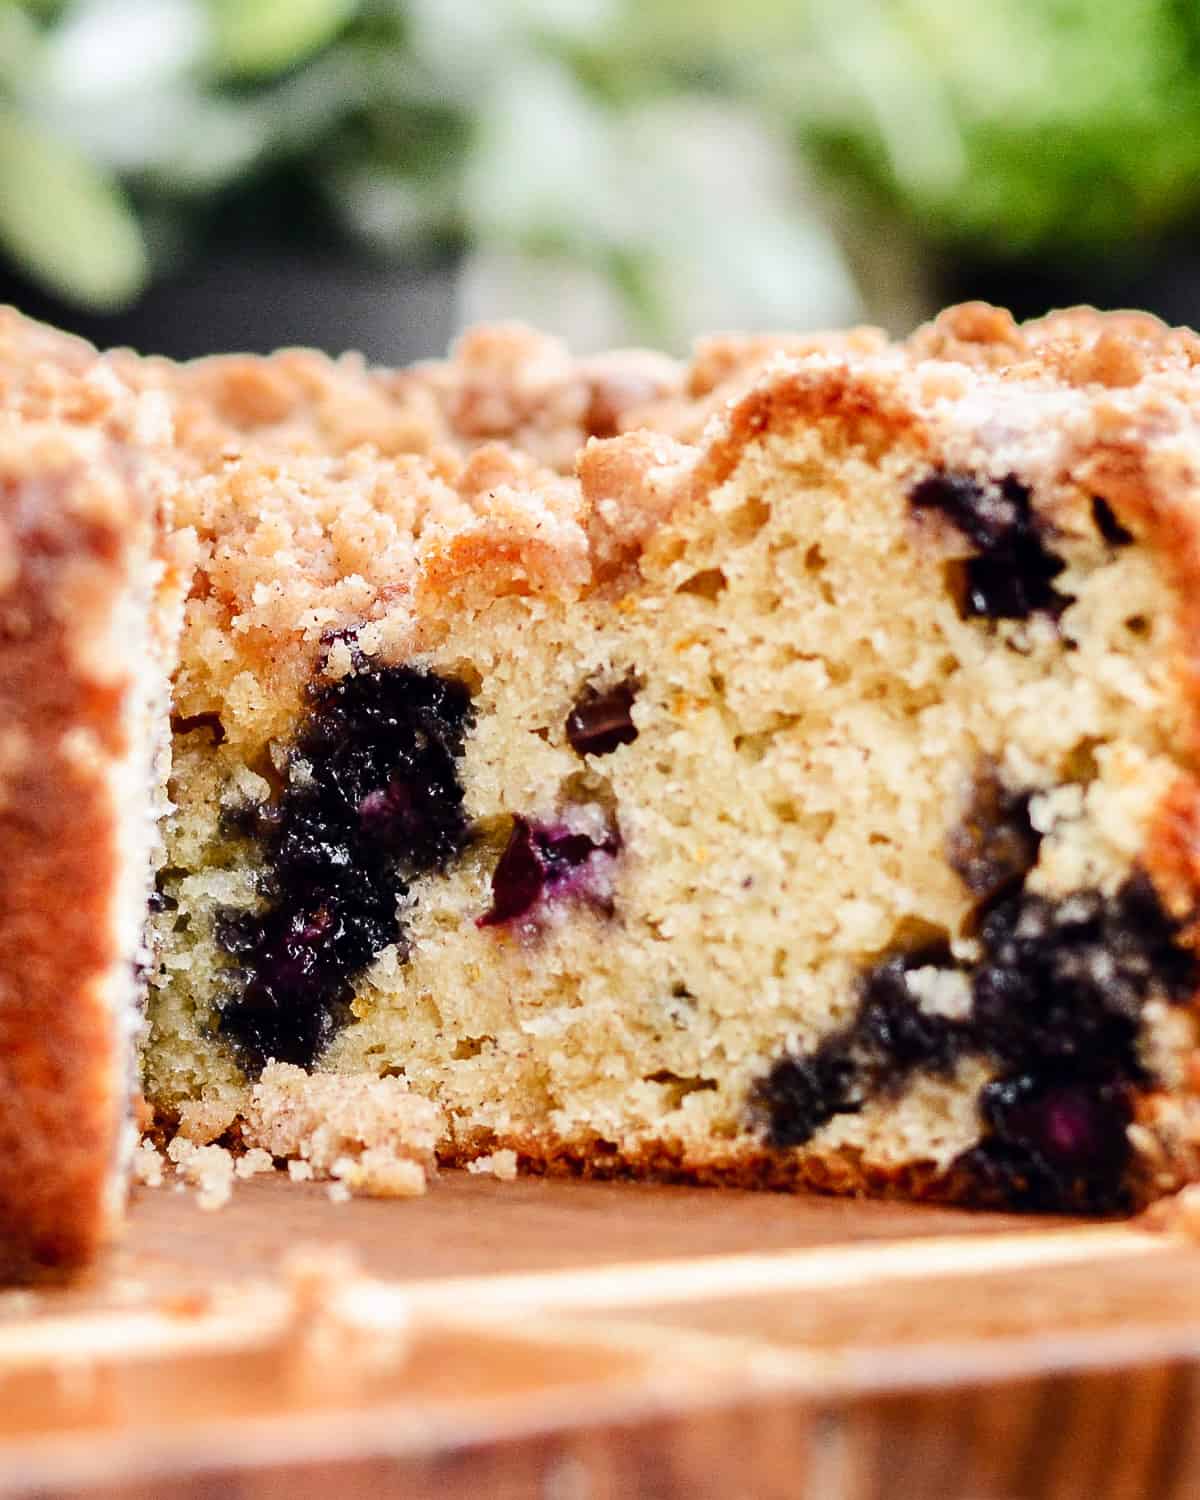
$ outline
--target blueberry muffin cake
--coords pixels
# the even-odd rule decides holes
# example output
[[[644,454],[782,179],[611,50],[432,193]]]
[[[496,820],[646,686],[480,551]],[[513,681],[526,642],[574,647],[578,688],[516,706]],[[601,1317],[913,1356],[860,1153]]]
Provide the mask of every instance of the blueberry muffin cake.
[[[167,439],[160,409],[131,397],[85,347],[0,316],[4,411],[0,419],[0,856],[5,874],[0,885],[0,1276],[80,1265],[106,1239],[118,1216],[133,1133],[134,1050],[146,964],[143,938],[166,766],[169,657],[180,605],[179,570],[163,551],[163,485],[152,454]]]
[[[381,401],[376,435],[297,408],[286,394],[256,426],[186,373],[145,378],[171,391],[194,470],[177,499],[200,550],[175,693],[174,772],[156,910],[143,1087],[163,1116],[188,1137],[263,1139],[263,1098],[329,1078],[393,1081],[439,1110],[443,1160],[514,1150],[528,1169],[659,1175],[1085,1211],[1122,1211],[1197,1174],[1197,586],[1200,569],[1196,339],[1140,317],[1069,313],[1021,329],[998,310],[957,308],[901,346],[868,332],[824,340],[715,340],[686,371],[657,364],[603,399],[569,362],[544,381],[519,355],[469,384],[460,361],[395,377],[350,370]],[[282,365],[241,362],[242,380],[271,383]],[[395,441],[397,412],[426,414]]]

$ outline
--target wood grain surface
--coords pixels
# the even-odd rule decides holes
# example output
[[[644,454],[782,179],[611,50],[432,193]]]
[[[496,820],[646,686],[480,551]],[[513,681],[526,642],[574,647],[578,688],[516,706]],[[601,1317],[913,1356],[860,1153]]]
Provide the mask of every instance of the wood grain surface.
[[[747,1496],[858,1500],[1168,1500],[1200,1495],[1200,1250],[1135,1226],[1010,1217],[878,1203],[639,1185],[526,1180],[506,1184],[455,1172],[419,1201],[331,1203],[323,1188],[269,1176],[240,1183],[226,1208],[210,1213],[170,1185],[137,1193],[128,1237],[86,1285],[0,1295],[0,1496],[42,1500],[306,1500],[536,1496],[538,1500],[698,1500]]]

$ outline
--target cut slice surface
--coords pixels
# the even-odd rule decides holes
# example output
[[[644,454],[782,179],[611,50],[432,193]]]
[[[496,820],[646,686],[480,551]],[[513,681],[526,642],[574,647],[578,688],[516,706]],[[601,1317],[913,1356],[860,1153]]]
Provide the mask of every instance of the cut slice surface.
[[[1196,342],[1147,321],[1073,314],[1025,331],[988,309],[962,308],[896,350],[869,336],[705,351],[720,380],[693,371],[661,420],[696,443],[645,430],[589,445],[574,482],[496,445],[429,458],[253,452],[198,485],[187,502],[204,554],[177,689],[176,769],[146,1072],[148,1093],[189,1135],[216,1135],[246,1115],[250,1087],[267,1058],[364,1080],[395,1076],[445,1111],[444,1155],[456,1159],[511,1146],[532,1166],[676,1174],[1099,1210],[1123,1208],[1193,1174],[1196,837]]]

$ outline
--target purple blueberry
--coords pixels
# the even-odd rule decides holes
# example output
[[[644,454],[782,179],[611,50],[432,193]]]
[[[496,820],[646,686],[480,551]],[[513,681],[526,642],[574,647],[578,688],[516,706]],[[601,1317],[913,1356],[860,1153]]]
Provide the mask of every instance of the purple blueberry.
[[[638,737],[631,713],[638,686],[635,679],[629,678],[615,685],[601,690],[589,685],[585,688],[566,719],[566,737],[577,754],[600,756],[609,754],[619,746],[633,742]]]
[[[599,841],[561,825],[536,825],[517,815],[506,847],[494,869],[491,882],[492,905],[476,922],[485,928],[523,919],[531,916],[540,901],[572,893],[595,899],[597,892],[588,885],[587,877],[595,855],[615,856],[621,845],[616,829],[607,832]]]
[[[957,1167],[973,1178],[981,1195],[1014,1208],[1104,1213],[1126,1211],[1130,1205],[1127,1174],[1130,1152],[1126,1131],[1132,1115],[1129,1088],[1124,1079],[1091,1072],[1052,1074],[1027,1073],[1010,1075],[984,1087],[979,1106],[989,1133],[981,1143],[958,1159]]]
[[[493,872],[491,880],[492,903],[487,913],[477,919],[478,925],[483,927],[497,925],[520,918],[530,912],[541,895],[545,884],[545,869],[534,844],[531,824],[519,815],[514,820],[509,840]]]

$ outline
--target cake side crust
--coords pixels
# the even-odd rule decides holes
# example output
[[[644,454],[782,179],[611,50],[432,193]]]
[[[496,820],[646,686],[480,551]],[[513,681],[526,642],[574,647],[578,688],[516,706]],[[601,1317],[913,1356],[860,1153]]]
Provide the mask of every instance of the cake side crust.
[[[37,424],[0,429],[0,557],[0,715],[3,749],[0,783],[0,853],[5,871],[0,903],[0,1250],[6,1275],[70,1269],[87,1261],[113,1231],[120,1205],[124,1133],[129,1112],[135,941],[130,942],[130,905],[145,888],[146,871],[126,867],[146,858],[142,832],[130,833],[129,777],[150,772],[132,702],[134,680],[148,665],[128,659],[124,629],[150,605],[144,570],[151,568],[151,508],[128,458],[100,434]]]

